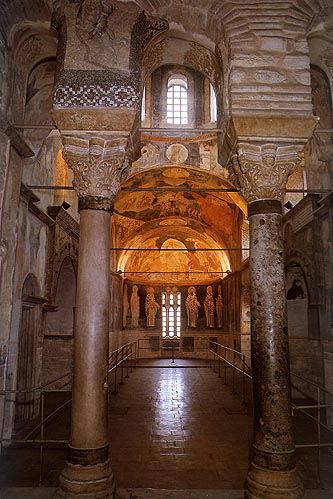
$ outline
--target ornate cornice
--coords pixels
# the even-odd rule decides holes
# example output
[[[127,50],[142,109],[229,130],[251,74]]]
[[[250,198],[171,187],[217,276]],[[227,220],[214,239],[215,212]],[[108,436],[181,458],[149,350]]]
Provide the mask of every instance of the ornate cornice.
[[[299,166],[302,160],[302,156],[301,152],[302,146],[279,146],[272,144],[257,145],[249,143],[239,143],[230,168],[230,179],[240,190],[245,199],[249,203],[264,199],[273,199],[282,201],[289,175]]]
[[[69,135],[63,137],[63,154],[64,158],[74,173],[73,185],[78,195],[80,200],[87,198],[109,199],[112,206],[114,199],[120,188],[123,163],[124,163],[127,139],[115,137],[117,138],[106,139],[102,137],[80,137]]]

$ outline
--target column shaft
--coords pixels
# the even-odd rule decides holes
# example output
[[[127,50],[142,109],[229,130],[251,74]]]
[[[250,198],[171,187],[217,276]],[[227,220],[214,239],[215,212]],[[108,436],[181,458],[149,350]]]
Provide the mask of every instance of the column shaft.
[[[74,349],[74,367],[73,390],[72,421],[71,446],[77,449],[96,449],[105,447],[108,443],[107,424],[107,391],[106,378],[108,357],[109,327],[109,299],[110,289],[109,285],[110,261],[110,213],[106,211],[86,209],[80,212],[80,234],[78,272]]]
[[[254,409],[254,438],[252,464],[247,481],[247,497],[264,499],[285,497],[292,498],[302,497],[303,492],[295,471],[295,462],[291,412],[289,357],[285,294],[282,224],[282,207],[280,202],[276,200],[253,201],[249,206],[250,234],[250,244],[251,317],[251,333]]]
[[[109,310],[110,240],[110,212],[102,209],[81,209],[77,294],[74,341],[74,363],[71,438],[66,466],[60,477],[60,485],[55,494],[55,498],[75,499],[82,497],[89,499],[113,499],[115,487],[109,459],[107,375],[109,338]]]

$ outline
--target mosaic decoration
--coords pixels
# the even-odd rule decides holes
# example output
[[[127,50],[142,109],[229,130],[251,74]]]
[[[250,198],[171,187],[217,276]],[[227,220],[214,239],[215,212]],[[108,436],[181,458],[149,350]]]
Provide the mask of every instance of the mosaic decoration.
[[[143,53],[146,47],[153,38],[167,29],[168,25],[166,21],[159,19],[151,19],[141,12],[132,30],[129,60],[130,71],[129,75],[124,75],[112,70],[64,70],[58,83],[55,88],[54,107],[59,108],[84,107],[103,107],[132,108],[136,109],[140,104],[140,75]]]
[[[60,83],[56,86],[54,105],[61,108],[72,107],[93,107],[97,106],[108,107],[135,108],[139,103],[139,92],[137,84],[129,77],[122,77],[110,71],[80,71],[66,70],[63,74]]]

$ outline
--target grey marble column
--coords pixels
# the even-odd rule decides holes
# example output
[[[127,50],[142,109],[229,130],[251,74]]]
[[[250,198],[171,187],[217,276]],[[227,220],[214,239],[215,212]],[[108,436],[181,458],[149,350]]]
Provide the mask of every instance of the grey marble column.
[[[289,345],[286,314],[282,227],[282,206],[279,200],[260,200],[250,204],[248,213],[250,224],[250,271],[251,293],[251,341],[254,409],[254,434],[252,462],[248,476],[246,498],[299,498],[303,496],[303,490],[295,469],[295,453],[291,417],[290,376],[289,367]]]
[[[296,471],[295,456],[291,416],[291,408],[289,358],[289,343],[287,327],[282,228],[282,200],[288,176],[298,164],[300,158],[293,147],[278,147],[272,143],[261,146],[249,144],[240,144],[234,163],[234,177],[248,203],[248,215],[250,226],[250,276],[251,298],[251,345],[254,412],[254,428],[252,458],[247,479],[245,497],[249,499],[298,499],[303,497],[303,488]]]
[[[110,275],[110,247],[111,215],[115,196],[120,186],[120,173],[121,157],[115,158],[116,145],[111,141],[97,138],[63,137],[64,157],[74,172],[74,185],[79,195],[80,231],[74,343],[74,360],[71,435],[66,466],[60,477],[60,485],[55,494],[56,498],[114,499],[115,487],[109,457],[108,416],[108,394],[107,377],[109,345]]]

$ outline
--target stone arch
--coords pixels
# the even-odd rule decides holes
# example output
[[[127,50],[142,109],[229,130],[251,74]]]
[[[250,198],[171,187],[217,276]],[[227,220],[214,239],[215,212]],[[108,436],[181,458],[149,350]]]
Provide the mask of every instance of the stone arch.
[[[55,60],[57,48],[57,40],[43,27],[36,25],[29,29],[23,28],[13,31],[10,38],[10,42],[12,46],[13,54],[13,65],[14,69],[11,77],[12,93],[11,105],[13,112],[13,119],[14,123],[20,123],[24,122],[24,118],[26,102],[26,91],[28,84],[29,76],[38,65],[51,59]]]
[[[74,318],[74,314],[76,295],[76,274],[73,261],[70,256],[65,256],[62,261],[58,272],[54,302],[53,302],[57,310],[48,313],[46,321],[46,333],[53,335],[57,334],[68,335],[68,336],[73,335]]]
[[[33,419],[36,414],[35,409],[36,394],[34,392],[38,378],[36,361],[38,330],[40,326],[38,308],[39,285],[36,277],[32,274],[28,274],[25,279],[22,288],[22,304],[19,331],[18,344],[18,356],[17,379],[16,389],[22,392],[17,394],[16,401],[16,405],[15,422],[18,423]]]
[[[69,258],[74,268],[75,276],[77,275],[78,255],[78,249],[76,245],[65,233],[59,231],[59,238],[57,246],[55,250],[54,260],[53,265],[53,274],[51,286],[51,300],[53,304],[55,300],[57,285],[59,277],[62,264],[66,258]]]
[[[330,88],[330,82],[326,72],[319,66],[315,64],[311,64],[311,73],[312,95],[314,110],[314,114],[320,118],[319,127],[322,128],[331,128],[333,123],[333,117],[332,98]]]
[[[286,269],[286,293],[287,305],[288,331],[290,336],[300,336],[298,337],[308,336],[309,328],[309,287],[303,268],[300,264],[294,262],[290,262]]]
[[[149,94],[150,77],[157,69],[163,66],[175,66],[188,72],[192,70],[200,74],[207,79],[212,85],[216,95],[218,106],[218,124],[222,120],[222,104],[224,100],[223,81],[223,68],[222,57],[218,47],[213,50],[180,33],[174,33],[166,32],[155,41],[151,43],[148,47],[143,58],[143,80],[148,85],[147,89]]]
[[[311,270],[312,266],[310,261],[304,254],[297,250],[293,249],[286,250],[285,261],[286,261],[285,268],[285,272],[287,272],[287,269],[293,266],[297,266],[301,268],[304,275],[305,282],[307,283],[307,287],[309,303],[312,303],[316,301],[314,276]],[[290,224],[287,225],[290,226]]]
[[[318,294],[317,281],[313,271],[313,264],[306,255],[295,249],[290,249],[286,254],[286,276],[288,269],[293,267],[300,268],[303,274],[307,289],[307,311],[306,315],[308,327],[308,335],[315,338],[318,334],[319,328],[319,311]]]
[[[55,57],[48,57],[36,63],[31,69],[28,74],[27,79],[26,95],[24,115],[24,119],[26,123],[33,123],[37,125],[44,125],[48,124],[52,125],[51,117],[51,113],[53,101],[53,92],[55,68],[56,62]],[[38,109],[38,113],[34,114]]]

